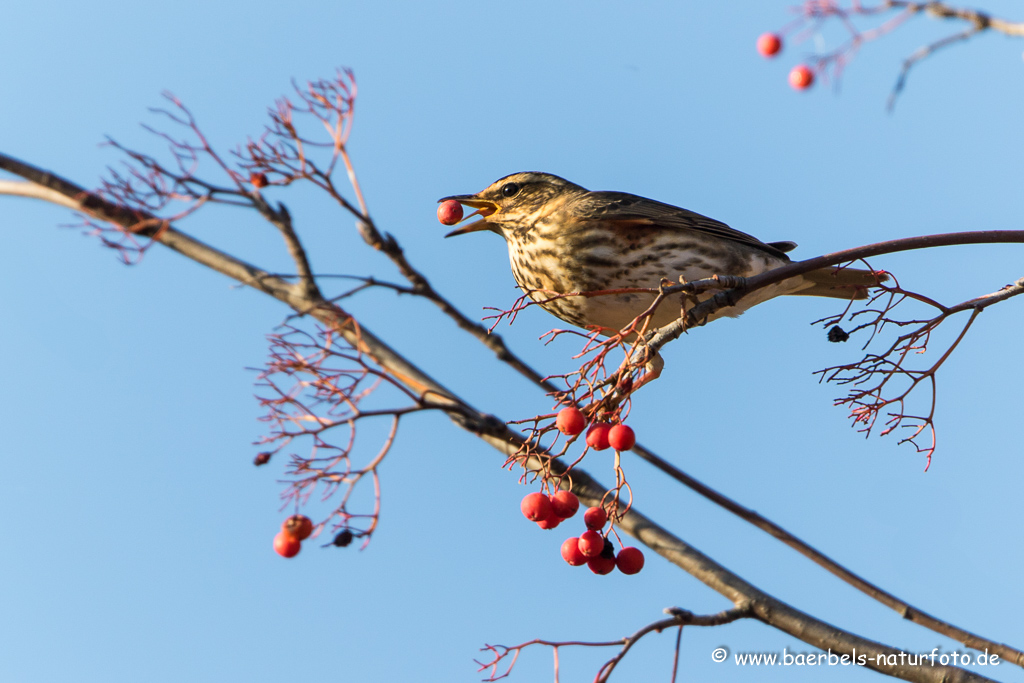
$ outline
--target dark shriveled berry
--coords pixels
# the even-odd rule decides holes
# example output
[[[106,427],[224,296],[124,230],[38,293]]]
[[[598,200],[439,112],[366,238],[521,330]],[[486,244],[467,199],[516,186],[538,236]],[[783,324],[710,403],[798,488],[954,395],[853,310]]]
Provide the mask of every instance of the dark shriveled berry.
[[[836,343],[846,342],[849,338],[849,334],[836,324],[828,332],[827,338],[829,342]]]

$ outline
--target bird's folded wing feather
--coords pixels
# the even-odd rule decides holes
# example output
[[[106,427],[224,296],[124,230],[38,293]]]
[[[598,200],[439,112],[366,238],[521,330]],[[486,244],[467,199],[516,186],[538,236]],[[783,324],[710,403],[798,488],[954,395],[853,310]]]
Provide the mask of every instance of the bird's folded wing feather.
[[[727,224],[688,210],[631,194],[618,192],[592,192],[593,198],[604,200],[593,202],[595,208],[589,216],[579,218],[611,221],[622,226],[642,226],[646,225],[683,230],[691,230],[746,245],[766,252],[785,260],[789,259],[783,252],[791,249],[796,245],[789,243],[767,244],[750,235],[731,228]]]

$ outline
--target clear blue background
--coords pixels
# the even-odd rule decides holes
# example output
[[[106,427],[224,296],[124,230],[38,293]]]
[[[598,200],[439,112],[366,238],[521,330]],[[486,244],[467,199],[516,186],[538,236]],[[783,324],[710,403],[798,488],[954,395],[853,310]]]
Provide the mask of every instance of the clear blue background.
[[[92,187],[118,155],[98,145],[106,134],[156,153],[162,146],[137,127],[167,88],[187,102],[213,140],[226,149],[261,131],[265,109],[296,80],[330,77],[338,65],[354,67],[361,90],[351,148],[373,215],[447,296],[473,317],[516,298],[503,244],[491,234],[446,241],[433,213],[438,196],[476,191],[513,170],[547,170],[593,188],[631,191],[705,213],[767,240],[795,240],[799,258],[895,237],[974,229],[1021,229],[1023,45],[998,36],[984,37],[931,58],[915,72],[893,116],[883,108],[903,57],[954,28],[922,18],[861,52],[836,91],[825,85],[797,94],[786,85],[787,70],[816,49],[834,49],[843,36],[832,28],[766,62],[753,51],[756,37],[789,21],[788,3],[521,2],[517,3],[125,3],[12,3],[0,28],[0,149]],[[288,311],[172,253],[152,252],[140,267],[125,268],[94,240],[59,226],[73,220],[59,207],[0,197],[0,313],[0,520],[5,530],[0,569],[0,681],[478,680],[472,660],[484,642],[619,638],[660,617],[667,605],[710,613],[730,606],[719,596],[656,556],[638,577],[596,577],[557,558],[563,530],[543,534],[520,517],[518,477],[501,470],[502,457],[438,415],[409,418],[383,468],[384,506],[379,533],[366,551],[307,548],[292,562],[272,553],[283,461],[256,470],[251,463],[262,428],[250,369],[265,362],[266,335]],[[988,310],[939,376],[939,448],[932,466],[893,438],[861,438],[831,401],[842,389],[818,385],[812,371],[860,357],[856,344],[832,345],[808,323],[837,309],[827,301],[783,300],[693,332],[671,347],[663,380],[638,396],[630,421],[644,444],[913,604],[984,636],[1021,646],[1024,602],[1020,441],[1021,301]],[[764,535],[630,458],[625,463],[640,509],[759,587],[840,627],[914,652],[956,646],[873,602]],[[350,305],[368,326],[480,408],[511,420],[546,411],[550,402],[423,302],[379,292]],[[875,259],[908,286],[952,304],[1024,276],[1022,246],[948,248]],[[710,650],[810,652],[811,647],[756,622],[685,632],[681,662],[685,680],[867,680],[875,674],[851,668],[758,669],[711,663]],[[348,217],[306,194],[273,191],[270,198],[289,202],[318,271],[398,277],[390,263],[361,244]],[[272,271],[290,268],[277,234],[252,216],[220,212],[179,226]],[[570,370],[573,345],[536,342],[555,321],[533,309],[502,330],[513,349],[548,374]],[[673,637],[665,633],[642,642],[616,675],[620,680],[668,680]],[[611,652],[562,650],[562,681],[589,680]],[[549,680],[551,652],[535,650],[521,657],[512,681]],[[1006,681],[1024,681],[1021,669],[1006,665],[983,672]],[[594,456],[586,469],[609,482],[611,466]],[[1018,14],[1020,6],[1004,1],[988,8]]]

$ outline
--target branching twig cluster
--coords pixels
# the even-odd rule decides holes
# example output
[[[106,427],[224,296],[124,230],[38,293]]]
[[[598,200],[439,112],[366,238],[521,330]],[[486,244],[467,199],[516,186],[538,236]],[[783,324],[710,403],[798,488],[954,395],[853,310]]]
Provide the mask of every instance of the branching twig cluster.
[[[159,239],[172,223],[180,222],[210,202],[255,210],[280,232],[296,267],[298,285],[307,301],[325,305],[306,253],[284,204],[273,206],[262,195],[267,187],[307,181],[326,191],[348,211],[363,216],[334,185],[333,174],[340,159],[348,169],[352,169],[344,146],[350,132],[356,87],[350,71],[339,71],[335,79],[311,82],[302,87],[293,83],[295,101],[282,97],[270,111],[270,124],[262,136],[227,156],[220,154],[202,131],[191,111],[173,95],[164,93],[172,107],[154,111],[173,124],[175,133],[145,127],[168,145],[171,163],[108,141],[128,158],[121,169],[111,169],[96,195],[139,218],[134,222],[112,222],[88,215],[87,222],[106,244],[118,250],[125,263],[137,262],[148,247]],[[258,457],[262,463],[300,437],[309,437],[312,449],[306,454],[292,453],[284,499],[299,508],[321,484],[325,500],[340,492],[332,512],[317,526],[318,531],[331,523],[369,541],[378,521],[380,497],[378,467],[393,442],[401,415],[423,408],[416,395],[381,368],[374,358],[327,327],[314,334],[289,325],[285,332],[271,336],[270,359],[260,378],[270,431],[259,443],[270,448]],[[373,417],[390,417],[391,427],[378,454],[367,462],[356,467],[351,460],[357,421]],[[405,395],[408,406],[367,410],[360,404],[383,382]],[[352,495],[363,478],[373,481],[374,501],[369,511],[351,512]],[[307,136],[301,119],[314,119],[326,132],[326,136]],[[214,182],[199,174],[211,164],[221,179]],[[356,321],[349,319],[348,325],[358,330]]]
[[[924,59],[941,49],[965,41],[982,33],[991,31],[1014,37],[1024,37],[1024,23],[1005,20],[979,10],[957,7],[945,2],[896,0],[883,0],[874,5],[855,0],[805,0],[802,4],[794,8],[798,18],[785,27],[781,32],[797,31],[796,40],[802,40],[832,24],[840,25],[846,37],[838,48],[812,58],[811,63],[815,70],[838,81],[843,71],[865,44],[891,33],[910,19],[920,15],[956,22],[962,25],[961,29],[920,47],[904,60],[899,75],[888,100],[888,109],[892,109],[905,86],[911,69]]]
[[[934,421],[936,405],[936,373],[954,351],[985,307],[1024,292],[1024,278],[995,292],[949,307],[943,305],[930,298],[904,289],[896,282],[881,285],[867,307],[848,315],[844,313],[817,321],[827,327],[837,326],[845,318],[856,326],[843,332],[844,336],[864,330],[871,330],[865,349],[887,326],[905,330],[880,352],[867,354],[859,361],[826,368],[816,373],[824,380],[850,387],[847,396],[835,400],[836,405],[849,406],[854,424],[866,435],[870,435],[881,416],[884,425],[879,434],[886,435],[900,428],[908,428],[912,432],[901,439],[899,443],[910,443],[927,456],[926,470],[936,447],[936,433]],[[936,330],[951,317],[962,312],[970,312],[962,328],[938,359],[920,368],[912,367],[914,358],[926,352]],[[894,309],[908,300],[918,302],[936,310],[937,314],[930,318],[901,319],[894,316]],[[916,414],[907,412],[906,400],[913,391],[922,385],[927,389],[926,411]],[[917,441],[923,433],[928,435],[929,443],[923,445]]]
[[[341,70],[334,78],[309,82],[303,87],[293,82],[297,103],[287,98],[280,98],[268,112],[271,123],[259,140],[250,140],[237,155],[244,160],[244,167],[252,173],[266,172],[270,184],[290,184],[298,179],[310,179],[324,184],[330,179],[346,145],[352,126],[357,87],[351,70]],[[326,139],[308,134],[300,121],[297,126],[296,114],[316,120],[326,133]],[[322,169],[307,150],[312,149],[330,149],[329,161]]]
[[[259,376],[260,404],[268,410],[263,420],[270,424],[269,433],[257,443],[270,448],[263,452],[267,459],[304,437],[313,441],[309,454],[292,453],[288,471],[290,479],[282,496],[287,504],[304,505],[318,487],[322,487],[322,499],[335,498],[334,510],[317,526],[318,531],[334,521],[334,530],[348,529],[355,537],[365,537],[367,543],[377,525],[380,509],[380,481],[378,468],[393,444],[402,415],[425,409],[422,401],[398,380],[381,368],[371,355],[364,353],[332,330],[320,328],[315,335],[295,327],[289,327],[283,332],[271,336],[270,360]],[[352,460],[356,444],[357,426],[370,419],[387,420],[390,424],[382,445],[377,453],[364,464],[354,466]],[[352,512],[349,499],[364,476],[373,482],[373,503],[371,512]],[[405,396],[406,406],[374,409],[363,407],[370,396],[380,397],[382,384]]]
[[[270,112],[271,123],[261,137],[226,156],[217,151],[199,126],[192,112],[172,93],[163,93],[171,107],[151,110],[172,124],[178,135],[150,126],[143,126],[166,143],[170,157],[169,163],[129,148],[110,138],[107,142],[128,157],[120,168],[111,168],[95,195],[137,216],[128,226],[85,216],[85,225],[108,246],[115,249],[125,263],[136,263],[152,243],[152,238],[172,223],[180,222],[209,202],[255,209],[281,231],[305,284],[312,283],[311,272],[284,205],[274,208],[264,200],[260,190],[270,185],[287,185],[304,179],[324,189],[354,214],[361,214],[335,187],[331,177],[340,158],[351,168],[344,146],[350,132],[356,87],[350,71],[339,71],[335,79],[310,82],[303,87],[293,83],[297,104],[283,97]],[[312,117],[327,131],[326,140],[305,136],[296,125],[296,117]],[[216,181],[197,175],[211,161],[221,177]],[[324,150],[329,150],[326,163],[314,157]]]
[[[491,659],[486,662],[475,660],[479,667],[478,671],[489,670],[489,676],[483,681],[492,682],[506,678],[511,674],[520,654],[529,647],[539,645],[552,648],[554,661],[554,682],[559,683],[559,649],[569,647],[584,647],[595,648],[620,647],[619,651],[599,668],[593,683],[603,683],[608,680],[615,668],[638,641],[652,633],[659,633],[670,628],[677,628],[677,633],[670,681],[675,682],[678,668],[683,626],[718,626],[752,616],[749,607],[744,606],[709,615],[697,615],[679,608],[668,608],[663,611],[670,617],[650,623],[629,636],[614,641],[553,641],[536,639],[513,646],[487,645],[481,650],[491,654]]]
[[[108,143],[128,157],[120,168],[110,168],[97,193],[102,198],[137,215],[136,223],[127,227],[85,216],[85,225],[107,246],[117,250],[124,263],[136,263],[153,243],[153,227],[157,234],[171,224],[187,218],[209,202],[249,205],[253,203],[243,186],[243,177],[213,149],[188,108],[171,93],[163,93],[172,108],[150,110],[187,131],[186,137],[179,138],[149,126],[144,127],[167,143],[172,163],[166,164],[154,157],[128,148],[108,137]],[[199,178],[196,174],[203,160],[210,160],[222,171],[230,185],[215,184]]]
[[[544,378],[545,383],[554,382],[566,388],[548,392],[556,401],[556,407],[579,406],[589,424],[623,422],[629,414],[633,392],[660,374],[661,360],[655,351],[647,351],[647,337],[651,319],[669,295],[672,284],[665,280],[660,289],[634,288],[627,290],[606,290],[565,294],[536,290],[528,291],[515,302],[512,308],[489,316],[495,326],[504,319],[513,323],[519,312],[531,305],[542,305],[556,298],[572,296],[594,297],[629,293],[647,293],[655,295],[651,305],[622,330],[592,329],[589,333],[555,328],[541,337],[549,342],[566,335],[583,339],[583,349],[573,357],[574,361],[583,359],[579,368],[571,372]],[[571,472],[591,450],[589,444],[585,444],[582,453],[556,475],[550,466],[555,459],[566,456],[578,437],[571,437],[559,446],[560,436],[555,424],[556,412],[508,423],[526,428],[526,437],[521,448],[506,460],[506,467],[521,466],[524,470],[523,480],[540,477],[545,487],[571,488]],[[613,523],[628,511],[632,503],[632,494],[621,464],[621,454],[616,451],[613,466],[615,485],[605,493],[602,503]],[[526,464],[532,461],[539,463],[539,469],[532,469]],[[542,453],[544,457],[533,459]]]

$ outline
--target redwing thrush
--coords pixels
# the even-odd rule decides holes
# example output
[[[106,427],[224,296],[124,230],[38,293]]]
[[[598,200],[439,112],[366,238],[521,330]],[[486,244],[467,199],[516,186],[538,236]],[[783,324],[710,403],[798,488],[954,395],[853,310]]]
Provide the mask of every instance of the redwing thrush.
[[[792,242],[764,243],[723,223],[688,210],[627,193],[604,191],[594,193],[550,173],[526,172],[506,176],[475,195],[455,195],[439,201],[454,200],[479,210],[483,218],[453,231],[446,236],[489,230],[502,236],[507,242],[513,274],[519,286],[544,308],[562,320],[578,326],[622,329],[648,308],[655,294],[633,293],[551,299],[551,294],[645,287],[657,288],[662,279],[692,281],[718,275],[753,276],[791,262],[785,253],[797,246]],[[736,316],[757,303],[784,294],[821,296],[844,299],[866,299],[867,289],[885,279],[885,275],[849,268],[837,271],[830,267],[791,278],[752,293],[711,317]],[[678,307],[665,302],[653,316],[652,327],[666,325],[681,315]]]

